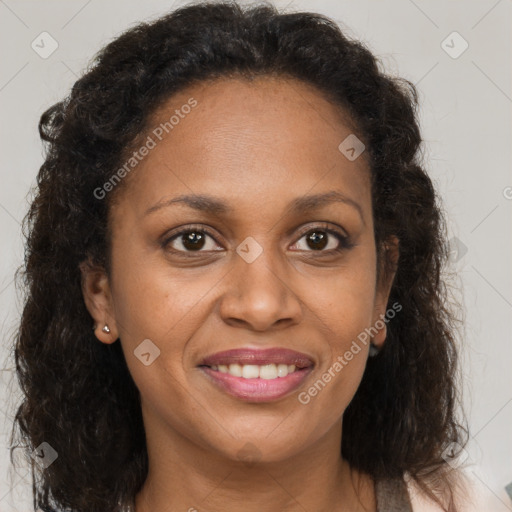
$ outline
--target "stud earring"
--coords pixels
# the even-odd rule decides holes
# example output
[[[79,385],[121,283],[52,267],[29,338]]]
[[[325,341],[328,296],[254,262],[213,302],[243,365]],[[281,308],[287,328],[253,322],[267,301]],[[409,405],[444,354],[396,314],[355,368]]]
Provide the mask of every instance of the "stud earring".
[[[106,323],[102,329],[103,332],[105,333],[109,333],[111,332],[107,324]]]

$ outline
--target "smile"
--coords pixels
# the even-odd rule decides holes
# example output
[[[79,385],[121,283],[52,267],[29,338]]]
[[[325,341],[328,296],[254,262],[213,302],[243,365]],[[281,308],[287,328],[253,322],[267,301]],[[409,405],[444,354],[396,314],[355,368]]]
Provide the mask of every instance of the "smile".
[[[257,349],[246,347],[219,352],[205,357],[200,364],[199,368],[212,384],[218,389],[240,400],[255,402],[265,402],[280,399],[297,389],[311,372],[314,366],[314,360],[306,354],[285,348],[275,347],[263,349]]]

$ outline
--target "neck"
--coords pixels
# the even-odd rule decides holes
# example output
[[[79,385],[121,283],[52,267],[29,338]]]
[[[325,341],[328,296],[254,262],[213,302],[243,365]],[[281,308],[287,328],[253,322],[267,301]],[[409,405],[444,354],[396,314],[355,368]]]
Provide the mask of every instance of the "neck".
[[[179,510],[193,512],[203,510],[222,510],[226,512],[239,511],[242,507],[245,512],[303,512],[308,509],[323,512],[371,512],[376,510],[373,482],[370,477],[351,469],[349,465],[341,456],[341,421],[312,445],[284,460],[271,461],[261,460],[251,463],[227,457],[212,448],[200,446],[187,437],[165,425],[151,422],[151,428],[146,430],[149,467],[147,479],[135,500],[135,512],[151,512],[157,510]]]

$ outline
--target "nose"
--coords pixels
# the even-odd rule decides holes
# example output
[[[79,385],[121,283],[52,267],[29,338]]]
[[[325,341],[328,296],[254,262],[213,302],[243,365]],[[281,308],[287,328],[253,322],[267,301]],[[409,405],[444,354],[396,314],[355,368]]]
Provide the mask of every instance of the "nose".
[[[279,264],[280,259],[272,256],[270,249],[264,250],[252,263],[237,255],[235,257],[234,267],[227,278],[229,284],[220,300],[220,314],[224,322],[233,326],[242,326],[255,331],[265,331],[275,328],[284,328],[299,323],[302,318],[302,304],[293,288],[290,277],[292,269],[284,264]]]

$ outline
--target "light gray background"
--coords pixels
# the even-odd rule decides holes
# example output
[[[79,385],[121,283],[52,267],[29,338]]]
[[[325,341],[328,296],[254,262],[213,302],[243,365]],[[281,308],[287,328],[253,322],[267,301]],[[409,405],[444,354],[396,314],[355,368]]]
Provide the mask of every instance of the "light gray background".
[[[444,200],[454,250],[451,267],[463,288],[466,312],[463,351],[465,403],[472,431],[468,450],[468,471],[494,494],[493,511],[512,511],[512,504],[503,487],[512,482],[512,328],[512,262],[511,89],[511,0],[459,1],[434,0],[356,1],[275,1],[277,6],[324,13],[336,20],[350,35],[363,40],[382,61],[387,71],[408,78],[418,86],[421,102],[421,121],[425,145],[425,161]],[[8,441],[19,390],[13,377],[13,360],[8,358],[12,336],[16,329],[21,306],[13,284],[13,271],[22,262],[23,248],[19,225],[28,208],[27,195],[43,159],[36,123],[46,107],[63,98],[95,52],[122,31],[138,21],[153,18],[186,2],[118,0],[40,1],[0,0],[2,65],[0,72],[1,143],[0,234],[0,324],[2,331],[0,355],[0,447],[0,512],[31,511],[31,490],[28,469],[22,468],[10,479]],[[50,33],[60,46],[52,55],[43,60],[30,45],[44,30]],[[441,45],[454,30],[470,45],[457,59],[449,56]],[[461,41],[452,35],[447,41],[453,52],[461,48]]]

